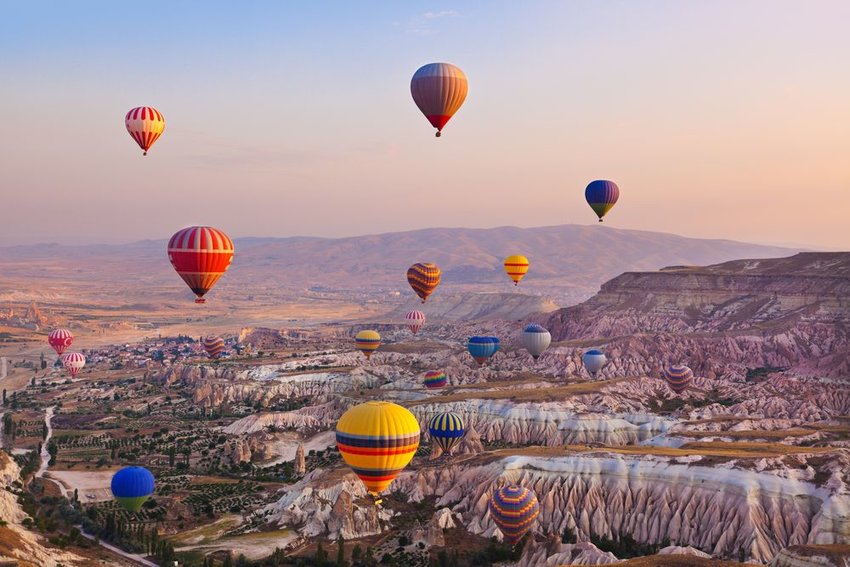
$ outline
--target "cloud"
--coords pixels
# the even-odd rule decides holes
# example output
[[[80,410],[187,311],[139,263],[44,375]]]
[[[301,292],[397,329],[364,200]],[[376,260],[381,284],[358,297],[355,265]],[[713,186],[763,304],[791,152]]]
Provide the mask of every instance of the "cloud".
[[[442,10],[440,11],[429,11],[421,14],[410,19],[406,26],[406,32],[424,36],[439,33],[439,30],[435,28],[435,22],[442,19],[453,18],[461,15],[455,10]]]

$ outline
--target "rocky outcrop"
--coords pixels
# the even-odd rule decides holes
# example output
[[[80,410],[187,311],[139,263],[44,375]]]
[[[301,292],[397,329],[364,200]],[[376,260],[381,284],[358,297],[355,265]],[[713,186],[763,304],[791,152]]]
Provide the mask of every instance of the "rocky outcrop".
[[[731,363],[751,368],[769,367],[794,369],[798,373],[823,377],[849,375],[850,337],[845,323],[850,317],[850,253],[805,253],[784,259],[739,261],[707,267],[670,268],[656,272],[631,272],[623,274],[605,283],[598,294],[583,304],[558,311],[547,320],[547,327],[555,339],[603,339],[611,358],[625,358],[643,366],[642,371],[670,361],[687,361],[694,370],[703,375],[721,375]]]
[[[807,545],[803,546],[793,546],[783,550],[769,563],[770,567],[847,567],[850,563],[850,545]]]
[[[0,564],[7,560],[20,567],[56,567],[60,565],[79,565],[85,562],[83,558],[69,552],[45,547],[40,537],[22,526],[22,521],[29,516],[20,508],[15,493],[19,489],[13,486],[13,482],[20,481],[20,468],[5,452],[0,452],[0,518],[4,523],[0,528]]]
[[[294,471],[295,475],[299,476],[304,476],[306,472],[305,454],[303,444],[299,443],[297,448],[295,457],[294,462]]]
[[[610,552],[603,552],[590,542],[583,542],[574,544],[559,544],[546,546],[530,545],[524,552],[523,556],[517,564],[517,567],[548,567],[572,565],[606,565],[620,563],[619,559]]]

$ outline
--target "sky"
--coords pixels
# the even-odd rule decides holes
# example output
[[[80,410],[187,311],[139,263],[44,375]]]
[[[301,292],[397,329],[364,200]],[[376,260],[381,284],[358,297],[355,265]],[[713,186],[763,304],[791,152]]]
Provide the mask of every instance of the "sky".
[[[4,131],[0,139],[0,245],[118,243],[169,236],[186,225],[212,224],[233,236],[344,236],[432,227],[536,226],[597,221],[584,199],[584,187],[595,178],[613,179],[621,189],[620,201],[605,220],[611,227],[662,231],[684,235],[846,250],[850,245],[850,3],[845,0],[567,1],[461,2],[179,1],[156,2],[3,0],[0,24],[0,94]],[[438,140],[410,97],[409,79],[419,66],[438,60],[461,66],[469,80],[469,97]],[[140,105],[156,106],[166,118],[166,131],[146,158],[124,130],[125,111]]]

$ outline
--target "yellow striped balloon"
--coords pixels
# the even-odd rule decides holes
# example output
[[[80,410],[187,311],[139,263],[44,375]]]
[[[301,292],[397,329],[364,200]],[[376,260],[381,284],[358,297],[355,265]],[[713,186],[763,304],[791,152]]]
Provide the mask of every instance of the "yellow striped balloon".
[[[514,282],[516,286],[529,270],[529,261],[525,256],[519,255],[510,255],[504,261],[504,268],[506,273]]]
[[[379,333],[373,330],[363,330],[358,332],[355,339],[357,349],[359,350],[368,358],[381,346],[381,337]]]
[[[407,272],[407,278],[409,283],[412,288],[421,299],[423,304],[441,281],[441,271],[438,266],[432,263],[416,263],[409,268]]]
[[[346,463],[362,481],[370,493],[375,497],[382,491],[388,488],[391,483],[410,462],[418,448],[420,439],[420,426],[414,415],[402,406],[387,401],[369,401],[351,408],[344,413],[337,423],[336,433],[337,447]]]

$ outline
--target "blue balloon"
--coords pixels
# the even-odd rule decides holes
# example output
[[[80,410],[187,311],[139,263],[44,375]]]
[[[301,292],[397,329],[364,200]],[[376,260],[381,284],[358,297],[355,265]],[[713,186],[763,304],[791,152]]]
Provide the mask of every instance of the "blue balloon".
[[[614,182],[606,180],[594,180],[586,187],[585,196],[587,202],[597,215],[601,223],[603,218],[616,203],[619,197],[619,188]]]
[[[500,349],[500,341],[497,337],[485,336],[473,336],[468,340],[467,347],[469,352],[479,365],[483,364],[486,360],[495,354]]]
[[[137,512],[155,489],[155,480],[153,474],[147,469],[143,467],[132,466],[121,469],[112,476],[111,489],[113,495],[123,507],[133,512]]]

